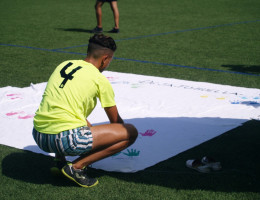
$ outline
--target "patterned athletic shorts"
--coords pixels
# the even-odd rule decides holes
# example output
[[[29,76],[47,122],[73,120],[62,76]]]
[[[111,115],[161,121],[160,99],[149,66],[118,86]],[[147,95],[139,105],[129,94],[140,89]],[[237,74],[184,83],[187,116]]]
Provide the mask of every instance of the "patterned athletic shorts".
[[[73,129],[65,131],[64,131],[58,134],[47,134],[41,133],[36,130],[33,127],[33,132],[32,132],[34,139],[37,144],[43,151],[51,153],[55,153],[66,156],[78,156],[82,154],[88,153],[92,148],[93,138],[92,139],[92,134],[89,127],[80,127],[78,128]]]

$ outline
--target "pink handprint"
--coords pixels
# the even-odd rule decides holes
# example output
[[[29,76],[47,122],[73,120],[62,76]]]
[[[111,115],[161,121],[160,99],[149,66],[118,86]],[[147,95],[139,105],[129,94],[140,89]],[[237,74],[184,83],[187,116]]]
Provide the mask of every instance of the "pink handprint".
[[[17,117],[19,119],[27,119],[35,117],[34,116],[34,114],[27,114],[23,111],[13,112],[14,111],[4,114],[9,117]]]
[[[141,134],[143,136],[152,136],[157,133],[155,130],[151,129],[148,130],[147,129],[145,133],[138,133]]]
[[[26,119],[33,118],[35,116],[33,115],[27,115],[25,116],[18,116],[18,119]]]
[[[8,99],[12,100],[17,99],[22,99],[21,95],[22,96],[21,94],[8,94],[6,95]]]
[[[6,116],[11,116],[24,113],[25,112],[21,111],[19,112],[12,112],[6,113]]]
[[[116,77],[106,77],[108,80],[113,82],[114,81],[118,78]]]

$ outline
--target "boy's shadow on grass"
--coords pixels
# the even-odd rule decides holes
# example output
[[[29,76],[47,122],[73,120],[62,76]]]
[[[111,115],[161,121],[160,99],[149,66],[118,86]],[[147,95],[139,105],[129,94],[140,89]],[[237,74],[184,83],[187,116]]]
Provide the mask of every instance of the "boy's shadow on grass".
[[[29,151],[24,150],[20,150],[21,152],[12,153],[6,156],[2,161],[2,174],[8,177],[10,177],[16,180],[23,180],[21,181],[37,184],[52,184],[56,186],[68,186],[66,187],[77,186],[73,182],[62,176],[54,176],[50,173],[50,169],[52,165],[53,159],[52,157],[34,153]],[[38,148],[37,146],[30,146],[29,149]]]
[[[156,165],[135,173],[127,173],[107,172],[100,170],[90,169],[91,176],[102,179],[103,176],[111,177],[134,184],[138,183],[150,185],[154,185],[171,188],[178,190],[202,190],[226,192],[259,192],[259,181],[260,176],[258,172],[260,167],[259,156],[260,148],[259,144],[260,136],[258,132],[260,128],[260,121],[249,121],[242,126],[234,129],[226,133],[184,152],[165,161],[161,162]],[[24,150],[18,150],[19,152],[8,154],[2,161],[2,174],[13,179],[36,184],[52,184],[56,186],[71,187],[79,187],[73,182],[62,176],[58,178],[51,175],[50,170],[53,159],[52,157],[39,154]],[[223,170],[220,171],[204,174],[185,167],[186,160],[196,158],[200,158],[206,155],[211,156],[222,162]],[[32,150],[39,147],[35,146],[30,146],[25,149]]]

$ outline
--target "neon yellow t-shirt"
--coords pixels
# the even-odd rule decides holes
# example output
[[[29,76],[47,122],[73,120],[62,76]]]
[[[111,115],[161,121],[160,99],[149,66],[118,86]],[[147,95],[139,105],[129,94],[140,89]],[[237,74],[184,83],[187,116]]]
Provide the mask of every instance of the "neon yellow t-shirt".
[[[87,126],[86,119],[96,106],[98,96],[101,103],[102,107],[110,107],[116,105],[114,99],[114,93],[111,85],[104,75],[103,76],[95,66],[82,60],[70,60],[62,63],[55,69],[48,82],[42,100],[34,118],[34,127],[37,131],[48,134],[56,134],[66,130],[68,130],[83,126]]]

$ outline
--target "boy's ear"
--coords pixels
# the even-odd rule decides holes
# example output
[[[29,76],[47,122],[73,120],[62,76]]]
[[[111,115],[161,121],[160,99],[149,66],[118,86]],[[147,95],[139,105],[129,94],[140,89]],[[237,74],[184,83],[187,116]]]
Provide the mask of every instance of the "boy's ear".
[[[109,60],[109,55],[104,55],[102,59],[103,62],[107,62],[105,61]]]
[[[109,57],[109,55],[105,55],[104,57],[104,61],[106,61]]]

